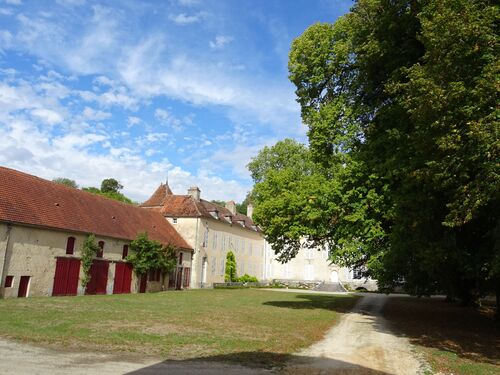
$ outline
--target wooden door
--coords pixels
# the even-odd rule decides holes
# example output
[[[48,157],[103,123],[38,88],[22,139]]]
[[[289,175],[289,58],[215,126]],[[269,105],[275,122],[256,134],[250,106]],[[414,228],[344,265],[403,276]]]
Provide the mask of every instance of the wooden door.
[[[106,294],[108,276],[109,262],[101,260],[94,260],[90,269],[90,280],[86,288],[86,294],[94,295],[95,294]]]
[[[73,296],[77,294],[78,283],[79,281],[80,261],[79,259],[65,258],[58,258],[56,262],[56,268],[55,272],[53,289],[52,296]]]
[[[28,288],[30,280],[30,276],[21,276],[20,280],[18,293],[18,297],[27,297],[28,293]]]
[[[146,292],[147,282],[147,274],[141,276],[140,283],[139,293],[144,293]]]
[[[178,290],[180,290],[182,287],[182,281],[183,269],[182,267],[178,267],[177,270],[176,287],[174,287]]]
[[[132,264],[123,262],[121,263],[116,263],[115,272],[115,277],[114,281],[113,294],[118,294],[131,293],[132,268]]]

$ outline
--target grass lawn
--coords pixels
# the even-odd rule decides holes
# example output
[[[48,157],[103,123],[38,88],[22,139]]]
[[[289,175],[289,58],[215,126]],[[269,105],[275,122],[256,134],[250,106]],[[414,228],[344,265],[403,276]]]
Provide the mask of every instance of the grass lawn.
[[[326,330],[338,321],[342,313],[348,311],[354,304],[357,297],[279,292],[249,289],[245,290],[197,290],[144,294],[66,297],[50,297],[0,300],[0,336],[40,344],[47,344],[71,350],[83,350],[125,353],[135,352],[140,355],[159,356],[166,359],[211,358],[248,364],[269,366],[283,363],[289,354],[322,338]]]
[[[383,311],[384,316],[420,350],[434,371],[443,374],[466,374],[475,375],[500,374],[500,326],[494,319],[492,309],[477,310],[470,308],[461,307],[455,304],[446,302],[442,299],[430,298],[393,297],[389,299]]]

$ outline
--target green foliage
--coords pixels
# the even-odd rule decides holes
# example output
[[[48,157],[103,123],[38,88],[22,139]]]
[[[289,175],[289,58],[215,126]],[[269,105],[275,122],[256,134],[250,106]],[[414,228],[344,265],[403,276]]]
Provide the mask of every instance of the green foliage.
[[[78,188],[78,187],[77,183],[73,180],[68,178],[60,177],[56,178],[55,178],[51,181],[53,182],[64,185],[74,188]]]
[[[90,270],[94,257],[96,256],[100,249],[95,240],[95,236],[93,234],[89,234],[85,240],[82,245],[81,252],[81,265],[83,273],[83,276],[81,280],[82,286],[84,289],[90,280]]]
[[[229,251],[226,256],[225,273],[225,281],[228,282],[236,282],[237,280],[237,271],[236,273],[237,267],[236,260],[233,252]]]
[[[138,204],[129,198],[124,195],[120,192],[103,192],[99,189],[94,187],[85,187],[81,189],[84,191],[90,192],[90,193],[102,196],[125,203],[130,204]]]
[[[252,193],[248,192],[245,198],[241,203],[237,203],[236,206],[236,211],[241,214],[246,215],[247,215],[247,207],[251,202],[251,194]]]
[[[498,166],[500,151],[497,99],[497,79],[499,71],[496,22],[499,10],[488,0],[441,0],[413,1],[359,0],[349,13],[333,24],[314,24],[293,42],[289,61],[290,80],[295,84],[303,121],[308,127],[309,148],[289,140],[264,148],[248,166],[256,185],[251,195],[256,206],[254,216],[282,261],[296,255],[302,238],[310,246],[329,244],[333,261],[348,266],[367,265],[367,273],[378,279],[382,288],[393,287],[403,280],[408,291],[417,294],[444,292],[467,301],[471,296],[500,290],[500,223],[499,215],[500,177]]]
[[[163,274],[169,273],[176,267],[177,259],[176,250],[172,245],[164,246],[157,241],[149,239],[147,233],[137,234],[136,239],[130,243],[131,254],[128,255],[126,259],[128,262],[132,263],[134,270],[137,275],[143,275],[152,270],[161,270]]]
[[[107,178],[109,179],[104,179],[101,183],[101,192],[106,193],[118,193],[123,187],[116,179],[112,178]]]
[[[251,276],[247,274],[243,274],[245,275],[238,277],[236,281],[239,282],[247,283],[250,282],[258,282],[258,280],[255,276]]]
[[[226,202],[225,201],[215,200],[211,200],[210,202],[219,206],[224,207],[225,207]]]

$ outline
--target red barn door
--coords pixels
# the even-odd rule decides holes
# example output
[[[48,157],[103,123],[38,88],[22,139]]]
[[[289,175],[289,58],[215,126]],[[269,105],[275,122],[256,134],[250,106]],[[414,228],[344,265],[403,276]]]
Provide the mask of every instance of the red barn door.
[[[78,283],[79,279],[80,261],[79,259],[63,258],[58,258],[56,262],[56,269],[55,273],[53,290],[52,295],[55,296],[66,296],[68,295],[73,296],[77,294]]]
[[[86,294],[106,294],[107,281],[108,277],[109,262],[102,260],[94,260],[90,269],[90,280],[86,288]]]
[[[114,285],[113,290],[113,294],[117,294],[130,293],[131,289],[132,271],[132,266],[130,263],[126,263],[116,263]]]

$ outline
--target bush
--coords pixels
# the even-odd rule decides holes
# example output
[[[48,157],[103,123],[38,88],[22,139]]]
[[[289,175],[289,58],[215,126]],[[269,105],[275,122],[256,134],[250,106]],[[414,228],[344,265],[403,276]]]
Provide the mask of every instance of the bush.
[[[255,276],[251,276],[247,274],[244,274],[244,275],[237,278],[237,282],[247,283],[248,282],[258,282],[258,280]]]

